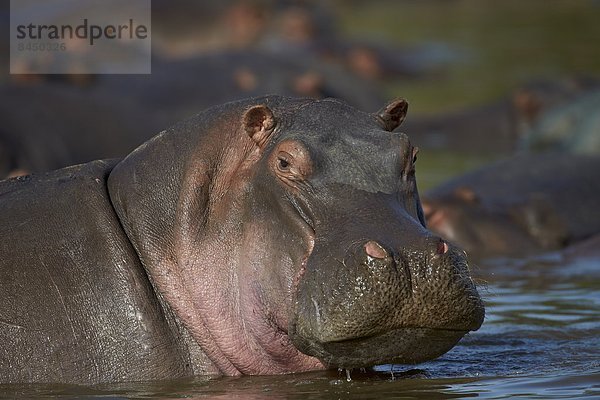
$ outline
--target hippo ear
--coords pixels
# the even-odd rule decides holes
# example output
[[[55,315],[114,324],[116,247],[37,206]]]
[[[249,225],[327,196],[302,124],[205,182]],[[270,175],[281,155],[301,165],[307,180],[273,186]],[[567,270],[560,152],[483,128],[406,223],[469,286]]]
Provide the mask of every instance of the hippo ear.
[[[266,105],[257,105],[250,108],[244,113],[243,120],[243,125],[246,132],[255,143],[260,147],[264,146],[275,128],[275,118],[271,110]]]
[[[522,118],[527,124],[533,124],[539,115],[542,108],[542,100],[533,90],[521,89],[514,93],[513,98],[513,104],[518,116]]]
[[[375,114],[376,119],[382,128],[387,131],[394,131],[404,120],[407,112],[408,106],[408,102],[404,99],[397,99],[390,103]]]
[[[456,188],[453,193],[454,197],[463,201],[467,203],[474,204],[478,203],[480,200],[478,195],[470,188],[465,186],[461,186],[457,188]]]

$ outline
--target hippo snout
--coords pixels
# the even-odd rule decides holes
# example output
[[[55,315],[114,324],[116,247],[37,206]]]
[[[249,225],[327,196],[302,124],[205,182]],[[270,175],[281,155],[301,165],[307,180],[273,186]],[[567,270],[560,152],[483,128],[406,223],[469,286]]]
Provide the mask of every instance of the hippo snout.
[[[484,306],[469,275],[469,270],[464,252],[436,236],[425,235],[420,242],[419,249],[389,245],[382,240],[370,239],[357,241],[348,248],[340,260],[333,256],[331,268],[308,268],[298,288],[295,315],[290,327],[290,335],[296,346],[305,353],[317,357],[330,366],[352,368],[384,363],[415,363],[437,357],[450,349],[468,332],[480,328],[484,318]],[[313,258],[321,258],[323,249],[315,248]]]

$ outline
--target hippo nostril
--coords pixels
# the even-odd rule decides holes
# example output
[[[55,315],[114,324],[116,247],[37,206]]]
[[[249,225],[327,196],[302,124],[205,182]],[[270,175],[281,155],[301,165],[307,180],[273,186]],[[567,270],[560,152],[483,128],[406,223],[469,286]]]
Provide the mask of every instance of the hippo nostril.
[[[370,256],[374,258],[382,259],[388,257],[389,255],[388,253],[381,245],[374,241],[368,241],[364,246],[365,252]]]
[[[436,252],[437,255],[442,255],[447,253],[448,251],[448,245],[444,240],[440,239],[438,242]]]

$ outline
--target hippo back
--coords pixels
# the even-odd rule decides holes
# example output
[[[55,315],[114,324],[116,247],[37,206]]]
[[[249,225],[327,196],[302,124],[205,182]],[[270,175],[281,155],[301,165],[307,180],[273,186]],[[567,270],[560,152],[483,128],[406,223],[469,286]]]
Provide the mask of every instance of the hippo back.
[[[116,162],[98,161],[38,176],[30,176],[0,182],[0,368],[1,382],[93,382],[146,379],[159,376],[169,377],[191,375],[192,369],[188,352],[170,316],[165,314],[132,247],[127,239],[115,214],[107,194],[106,179]]]

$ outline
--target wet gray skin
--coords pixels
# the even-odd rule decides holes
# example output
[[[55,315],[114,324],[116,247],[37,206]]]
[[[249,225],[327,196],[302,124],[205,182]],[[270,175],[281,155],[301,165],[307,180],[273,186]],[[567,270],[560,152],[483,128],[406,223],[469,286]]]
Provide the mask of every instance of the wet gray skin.
[[[425,229],[414,176],[415,151],[405,134],[389,133],[401,123],[407,108],[404,101],[395,101],[377,114],[366,114],[336,100],[294,99],[270,96],[225,104],[206,111],[162,133],[120,161],[100,161],[0,183],[0,376],[4,382],[70,382],[85,383],[173,378],[202,374],[277,374],[338,367],[366,367],[384,362],[417,362],[433,358],[451,349],[466,332],[480,328],[485,310],[469,274],[465,254]]]
[[[344,202],[329,208],[320,203],[314,215],[316,236],[315,246],[297,290],[293,319],[290,326],[290,334],[296,346],[304,352],[316,356],[328,365],[349,368],[386,363],[415,363],[434,358],[448,351],[468,330],[477,330],[483,317],[483,309],[471,282],[464,252],[455,248],[447,248],[445,243],[425,229],[416,217],[417,203],[412,201],[412,212],[398,206],[399,193],[384,194],[364,192],[341,185],[332,185],[329,192],[332,197],[347,196]]]
[[[452,348],[467,331],[478,329],[483,319],[483,307],[470,277],[466,259],[462,250],[450,246],[425,228],[414,175],[415,151],[405,134],[389,133],[376,124],[375,118],[354,118],[355,111],[334,101],[305,104],[290,120],[280,119],[279,146],[291,143],[294,154],[277,154],[278,159],[301,171],[304,165],[310,171],[295,177],[291,192],[265,169],[264,175],[257,177],[255,199],[269,195],[287,198],[294,208],[281,213],[297,215],[293,218],[285,217],[280,221],[299,223],[314,236],[314,247],[295,276],[292,306],[288,332],[293,342],[302,352],[317,357],[328,366],[351,368],[389,362],[414,363],[437,357]],[[333,121],[322,118],[321,114],[338,115]],[[275,156],[274,152],[264,160],[271,163]],[[278,204],[271,197],[266,204]]]

